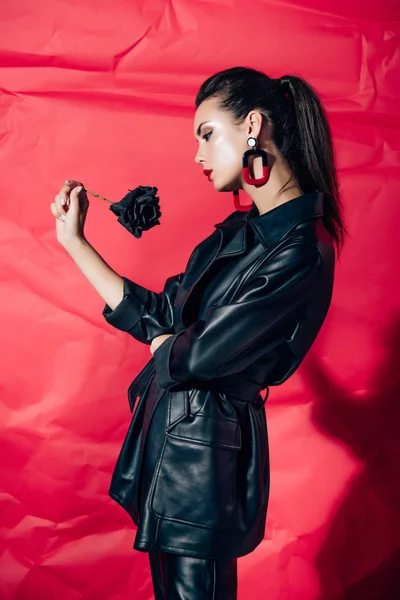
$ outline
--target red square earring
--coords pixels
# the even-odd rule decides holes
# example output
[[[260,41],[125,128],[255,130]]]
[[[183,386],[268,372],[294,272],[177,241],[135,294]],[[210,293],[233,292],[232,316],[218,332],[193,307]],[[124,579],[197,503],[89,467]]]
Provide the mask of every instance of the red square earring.
[[[247,141],[248,145],[252,147],[252,149],[245,151],[242,158],[242,163],[243,177],[244,181],[250,185],[263,185],[269,180],[269,170],[267,153],[260,148],[256,149],[257,142],[256,138],[250,136]],[[248,162],[250,156],[262,156],[262,169],[263,175],[259,178],[250,178]],[[241,211],[247,211],[254,203],[244,206],[240,204],[239,195],[239,190],[233,191],[235,209]]]
[[[253,185],[263,185],[268,181],[269,177],[268,157],[266,152],[260,148],[256,150],[257,140],[253,137],[249,137],[247,141],[248,145],[253,148],[244,152],[242,159],[243,171],[243,177],[246,183]],[[250,156],[262,156],[262,169],[263,173],[262,177],[258,178],[251,178],[249,174],[248,160]]]

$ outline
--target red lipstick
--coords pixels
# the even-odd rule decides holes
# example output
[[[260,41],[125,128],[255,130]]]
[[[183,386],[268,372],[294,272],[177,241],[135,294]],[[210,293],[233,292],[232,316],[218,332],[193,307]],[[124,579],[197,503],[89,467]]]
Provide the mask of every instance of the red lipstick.
[[[207,176],[210,182],[210,178],[212,171],[212,170],[205,169],[203,172],[205,176]]]

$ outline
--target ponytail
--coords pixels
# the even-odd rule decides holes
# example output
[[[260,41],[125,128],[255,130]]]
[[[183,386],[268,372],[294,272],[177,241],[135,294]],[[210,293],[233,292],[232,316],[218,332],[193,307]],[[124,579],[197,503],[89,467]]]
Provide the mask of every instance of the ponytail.
[[[286,96],[289,110],[283,111],[275,124],[274,131],[274,140],[277,147],[290,166],[300,187],[306,192],[316,189],[324,193],[324,223],[326,228],[332,236],[339,251],[343,246],[346,229],[343,223],[342,208],[336,170],[335,157],[330,129],[326,112],[315,90],[303,79],[294,75],[287,75],[279,79],[280,94]]]

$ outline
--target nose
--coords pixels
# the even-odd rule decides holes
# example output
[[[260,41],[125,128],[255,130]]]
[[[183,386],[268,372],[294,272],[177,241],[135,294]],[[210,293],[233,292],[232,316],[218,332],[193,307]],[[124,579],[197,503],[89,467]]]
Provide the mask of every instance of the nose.
[[[195,163],[200,163],[204,162],[204,158],[201,156],[200,147],[199,147],[194,159]]]

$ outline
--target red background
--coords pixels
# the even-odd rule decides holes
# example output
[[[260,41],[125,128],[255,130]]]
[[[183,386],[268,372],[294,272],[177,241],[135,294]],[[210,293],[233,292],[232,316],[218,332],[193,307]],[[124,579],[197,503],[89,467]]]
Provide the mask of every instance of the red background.
[[[346,221],[350,235],[337,268],[332,306],[320,334],[299,370],[283,386],[272,388],[266,407],[271,451],[271,492],[265,539],[254,552],[238,560],[239,599],[267,600],[386,600],[400,597],[400,463],[399,350],[400,332],[398,263],[400,114],[399,0],[366,3],[346,0],[256,1],[155,0],[37,3],[18,0],[0,7],[1,270],[0,491],[0,598],[18,600],[145,600],[153,598],[147,554],[133,550],[134,527],[128,515],[107,496],[110,477],[131,417],[126,394],[128,385],[149,358],[149,347],[107,325],[101,314],[104,303],[57,241],[50,205],[66,178],[79,179],[89,189],[116,201],[139,184],[159,187],[161,223],[136,240],[118,223],[105,202],[91,196],[86,228],[88,240],[114,269],[153,290],[161,290],[166,278],[183,270],[193,247],[233,210],[232,194],[217,194],[194,162],[197,145],[193,136],[194,97],[203,80],[220,69],[240,65],[258,68],[275,78],[290,73],[303,76],[318,90],[328,112],[335,140]]]

